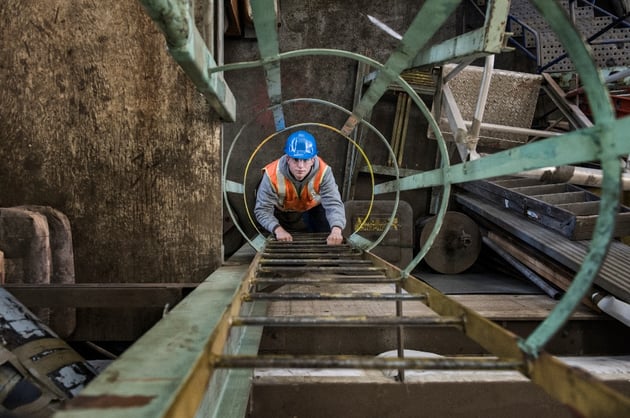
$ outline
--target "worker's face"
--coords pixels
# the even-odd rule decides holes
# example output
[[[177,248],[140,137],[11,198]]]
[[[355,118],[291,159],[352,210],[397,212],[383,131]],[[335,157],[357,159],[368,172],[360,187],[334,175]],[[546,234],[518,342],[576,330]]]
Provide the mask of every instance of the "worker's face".
[[[288,161],[289,169],[292,175],[298,180],[303,180],[309,173],[314,163],[313,158],[307,159],[297,159],[288,157]]]

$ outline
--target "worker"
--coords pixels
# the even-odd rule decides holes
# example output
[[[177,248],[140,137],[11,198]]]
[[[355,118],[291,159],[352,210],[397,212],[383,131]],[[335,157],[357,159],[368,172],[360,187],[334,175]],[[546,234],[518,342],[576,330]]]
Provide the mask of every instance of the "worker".
[[[255,216],[260,225],[273,234],[278,241],[293,241],[292,232],[329,232],[326,243],[332,246],[343,242],[342,231],[346,223],[345,211],[331,167],[319,157],[315,138],[311,133],[301,130],[290,134],[286,142],[283,156],[267,165],[263,169],[263,176],[256,194]]]

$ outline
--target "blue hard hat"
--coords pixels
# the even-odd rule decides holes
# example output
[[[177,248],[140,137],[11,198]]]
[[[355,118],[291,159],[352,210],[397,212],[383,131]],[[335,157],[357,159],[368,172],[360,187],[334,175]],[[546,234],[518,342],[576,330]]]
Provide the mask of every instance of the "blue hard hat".
[[[315,139],[313,135],[306,131],[300,130],[302,131],[297,131],[289,135],[284,150],[285,154],[292,158],[299,159],[309,159],[315,157],[317,154],[317,147]]]

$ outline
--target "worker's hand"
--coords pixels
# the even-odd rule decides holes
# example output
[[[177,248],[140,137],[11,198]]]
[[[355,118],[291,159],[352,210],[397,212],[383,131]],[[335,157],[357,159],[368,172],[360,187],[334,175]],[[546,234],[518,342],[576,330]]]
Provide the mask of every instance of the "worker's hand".
[[[281,226],[280,226],[275,229],[274,233],[277,241],[291,242],[293,239],[292,240],[292,235],[288,232]]]
[[[327,238],[327,244],[330,245],[336,245],[341,244],[343,240],[342,231],[339,227],[333,227],[331,231],[331,232]]]

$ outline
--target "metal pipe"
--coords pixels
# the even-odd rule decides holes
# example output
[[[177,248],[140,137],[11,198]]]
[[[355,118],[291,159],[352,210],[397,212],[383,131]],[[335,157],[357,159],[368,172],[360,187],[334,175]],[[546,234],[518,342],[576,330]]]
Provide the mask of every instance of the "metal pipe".
[[[406,140],[411,107],[411,102],[412,104],[411,98],[407,95],[405,95],[405,106],[403,122],[402,131],[401,133],[399,147],[397,155],[397,161],[399,166],[401,167],[404,153],[404,148],[406,144]]]
[[[325,266],[317,267],[315,271],[320,272],[347,273],[349,272],[356,273],[364,272],[366,273],[377,272],[383,272],[385,268],[379,267],[351,267]],[[300,269],[296,267],[275,266],[273,267],[260,267],[258,271],[267,273],[292,272],[299,271]]]
[[[353,259],[333,259],[311,258],[309,259],[261,259],[259,265],[262,266],[304,266],[317,266],[318,268],[321,266],[335,266],[344,265],[349,266],[372,265],[371,261],[360,259],[359,260]]]
[[[293,356],[267,355],[265,356],[218,356],[210,359],[212,367],[219,368],[345,368],[386,370],[391,369],[457,370],[513,370],[521,367],[523,363],[516,360],[498,360],[494,358],[461,358],[457,357],[425,358],[368,357],[354,356]]]
[[[564,134],[560,132],[549,131],[545,130],[540,130],[518,127],[508,126],[482,122],[479,126],[484,129],[489,131],[509,133],[521,134],[540,137],[549,137],[560,136]],[[472,127],[473,121],[463,121],[463,124],[468,128]],[[441,119],[444,121],[447,121],[446,117]]]
[[[277,316],[257,317],[252,316],[248,317],[235,317],[231,318],[231,326],[289,326],[312,327],[351,326],[396,326],[400,325],[415,326],[455,326],[462,327],[463,323],[462,319],[457,317],[438,316],[434,317],[409,317],[383,316],[301,316],[285,317]]]
[[[468,150],[472,160],[477,154],[476,150],[479,137],[479,133],[481,130],[481,123],[486,107],[486,103],[488,100],[488,94],[490,90],[490,82],[492,78],[492,71],[494,68],[494,55],[487,55],[485,65],[483,71],[483,76],[481,79],[481,84],[479,87],[479,96],[477,99],[477,105],[475,109],[472,126],[467,141]]]
[[[407,300],[426,300],[427,296],[423,294],[379,293],[324,293],[310,293],[286,292],[284,293],[253,293],[242,296],[244,301],[261,300],[284,300],[299,301],[322,300],[345,300],[368,301],[397,301],[397,304]]]
[[[403,113],[400,108],[403,108],[404,95],[406,94],[403,92],[397,92],[397,99],[395,115],[393,127],[392,132],[392,140],[391,138],[393,154],[397,155],[399,147],[400,140],[400,136],[401,118],[403,117]],[[392,165],[393,157],[391,154],[388,158],[388,165]]]
[[[443,84],[446,84],[452,79],[469,65],[473,63],[476,58],[472,58],[474,59],[468,59],[463,62],[459,64],[454,68],[448,74],[443,77]]]
[[[562,293],[549,284],[542,278],[534,272],[521,263],[515,258],[504,250],[492,240],[485,236],[482,238],[483,242],[522,274],[531,282],[546,293],[550,298],[557,300],[562,296]]]
[[[550,182],[563,182],[585,186],[601,187],[604,176],[602,170],[576,166],[560,166],[556,167],[548,167],[517,173],[514,175],[533,178],[538,178],[543,181]],[[621,173],[621,186],[624,191],[630,190],[630,173]]]
[[[402,359],[404,358],[404,328],[401,324],[397,328],[397,349],[398,357]],[[396,302],[396,314],[397,318],[403,318],[403,308],[402,301],[398,300]],[[404,382],[405,378],[405,369],[401,367],[402,368],[398,368],[398,381]],[[402,286],[398,282],[395,287],[397,295],[402,295]],[[425,297],[426,300],[426,294]]]
[[[334,284],[376,284],[374,283],[385,284],[394,283],[400,281],[400,278],[389,278],[382,275],[375,276],[347,275],[348,276],[330,277],[304,277],[270,278],[258,277],[250,281],[251,284]]]
[[[339,252],[331,252],[323,250],[318,251],[314,251],[306,253],[304,251],[296,250],[291,251],[287,249],[288,250],[283,252],[279,251],[276,252],[272,251],[265,251],[261,253],[263,257],[278,259],[287,258],[295,259],[296,258],[311,258],[327,256],[326,257],[332,256],[349,258],[348,257],[354,258],[361,257],[362,253],[360,251],[356,251],[351,250]]]
[[[314,241],[300,241],[300,243],[289,243],[285,242],[281,243],[277,242],[271,242],[267,245],[266,250],[278,250],[284,252],[289,249],[304,249],[308,250],[311,249],[315,250],[320,249],[324,249],[330,252],[334,252],[343,250],[347,250],[352,247],[347,244],[342,244],[334,246],[327,245],[324,237],[320,240]]]
[[[591,297],[593,302],[604,312],[626,325],[630,327],[630,304],[618,299],[611,295],[604,292],[595,292]]]

